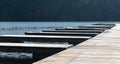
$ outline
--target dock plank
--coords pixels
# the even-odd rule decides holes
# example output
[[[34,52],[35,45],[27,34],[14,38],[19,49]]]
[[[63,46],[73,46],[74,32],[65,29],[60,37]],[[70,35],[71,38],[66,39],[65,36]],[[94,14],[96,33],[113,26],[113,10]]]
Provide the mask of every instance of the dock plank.
[[[4,46],[5,47],[9,46],[10,47],[34,47],[38,48],[42,47],[41,48],[43,47],[46,48],[44,47],[49,48],[68,48],[72,46],[71,44],[40,44],[28,43],[10,43],[0,42],[0,47]]]
[[[77,33],[102,33],[104,31],[102,30],[41,30],[44,32],[67,32],[70,33],[68,32]]]
[[[28,52],[33,53],[46,54],[51,54],[56,52],[56,53],[62,50],[69,48],[73,46],[72,44],[40,44],[26,43],[10,43],[0,42],[0,51],[9,52]]]
[[[78,28],[80,27],[76,28],[72,27],[73,28],[57,28],[54,30],[102,30],[103,31],[108,29],[106,28]]]
[[[21,42],[21,43],[25,41],[30,41],[34,42],[32,41],[37,42],[59,42],[61,43],[64,42],[62,43],[66,42],[70,44],[74,44],[75,45],[90,38],[92,37],[88,36],[60,36],[46,35],[0,35],[0,42]]]
[[[71,33],[59,32],[25,32],[25,35],[50,35],[63,36],[92,36],[92,37],[97,35],[98,34],[100,33]]]

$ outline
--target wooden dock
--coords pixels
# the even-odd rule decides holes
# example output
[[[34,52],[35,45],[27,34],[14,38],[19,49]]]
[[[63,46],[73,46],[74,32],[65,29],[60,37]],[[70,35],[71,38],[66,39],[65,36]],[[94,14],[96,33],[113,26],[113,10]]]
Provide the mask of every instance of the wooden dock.
[[[35,64],[120,64],[120,24],[116,24],[116,26],[109,30],[107,30],[100,34],[86,41],[82,42],[82,43],[70,48],[65,50],[61,52],[51,56],[39,61],[32,63]]]
[[[25,32],[25,35],[49,35],[62,36],[89,36],[93,37],[99,34],[100,33],[71,33],[59,32]]]
[[[112,26],[114,27],[116,25],[111,23],[110,24],[106,23],[98,23],[96,24],[91,24],[94,25],[101,25]]]
[[[0,51],[5,52],[22,52],[33,53],[32,59],[39,59],[39,60],[54,54],[66,49],[73,46],[72,44],[41,44],[27,43],[13,43],[9,42],[11,43],[0,42]]]
[[[44,32],[69,32],[72,33],[70,32],[75,33],[102,33],[104,31],[102,30],[41,30]]]
[[[41,44],[27,43],[10,43],[0,42],[0,51],[9,52],[28,52],[33,53],[46,54],[52,53],[59,50],[63,50],[72,46],[72,44]],[[54,51],[53,52],[53,50],[54,50]]]
[[[94,25],[90,25],[78,26],[69,27],[61,28],[57,28],[54,30],[103,30],[110,29],[116,25],[114,24],[92,24]]]
[[[47,35],[0,35],[0,42],[20,42],[18,43],[22,42],[21,43],[25,41],[29,41],[40,42],[62,42],[60,43],[64,42],[68,42],[70,44],[74,44],[74,45],[78,44],[78,43],[86,40],[92,37],[90,36],[61,36]]]
[[[113,24],[112,26],[110,25],[86,25],[84,26],[78,26],[80,27],[84,27],[88,28],[86,27],[91,28],[108,28],[109,29],[113,27]]]
[[[71,28],[57,28],[54,30],[104,30],[102,31],[109,29],[107,28],[83,28],[85,27],[81,28],[77,27],[73,27]]]

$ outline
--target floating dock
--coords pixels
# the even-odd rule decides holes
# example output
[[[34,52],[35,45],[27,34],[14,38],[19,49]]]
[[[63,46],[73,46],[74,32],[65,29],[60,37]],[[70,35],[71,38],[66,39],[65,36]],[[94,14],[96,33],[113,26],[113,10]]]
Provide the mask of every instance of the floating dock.
[[[104,31],[102,30],[41,30],[44,32],[66,32],[79,33],[100,33]]]
[[[72,27],[72,29],[67,28],[59,30],[55,29],[56,30],[43,30],[43,32],[37,33],[29,32],[31,33],[27,32],[26,31],[25,35],[0,35],[0,51],[9,52],[24,52],[33,53],[33,57],[39,59],[40,61],[35,62],[32,64],[80,64],[78,63],[85,64],[94,64],[94,62],[98,64],[97,62],[101,62],[99,64],[103,63],[104,61],[105,60],[109,60],[112,61],[112,60],[108,58],[115,58],[115,59],[119,57],[118,50],[119,52],[119,45],[118,43],[120,38],[119,36],[120,28],[119,30],[120,26],[118,23],[116,26],[114,25],[116,24],[98,24],[94,25],[82,26],[77,26],[77,28]],[[115,56],[113,52],[117,52],[115,54]],[[40,42],[44,42],[44,44],[42,43]],[[23,43],[26,42],[27,40],[27,43]],[[116,27],[112,28],[114,26]],[[33,43],[28,43],[31,42]],[[58,43],[59,41],[59,45]],[[43,59],[44,57],[45,59]],[[43,60],[41,60],[42,58]],[[110,62],[109,64],[111,64]],[[95,36],[97,37],[94,37]],[[46,57],[48,58],[45,58]]]
[[[76,27],[72,27],[70,28],[57,28],[54,30],[104,30],[102,31],[109,29],[107,28],[82,28]]]
[[[107,29],[109,29],[115,26],[115,24],[96,24],[92,25],[80,26],[69,27],[63,28],[57,28],[54,30],[103,30],[103,31]]]
[[[88,36],[60,36],[46,35],[0,35],[0,42],[21,42],[28,41],[41,42],[67,42],[71,44],[75,44],[75,45],[80,42],[84,41],[92,37]]]
[[[59,32],[25,32],[25,35],[50,35],[63,36],[89,36],[93,37],[99,34],[100,33],[71,33]]]
[[[116,25],[114,24],[103,23],[98,23],[96,24],[92,24],[95,25],[104,25],[114,27]]]
[[[82,42],[82,43],[75,46],[67,49],[63,51],[51,56],[39,61],[32,63],[35,64],[119,64],[120,62],[120,24],[115,24],[117,25],[109,30],[107,30],[100,34],[86,41]]]
[[[22,52],[33,53],[32,59],[39,59],[39,60],[46,57],[54,54],[66,49],[73,46],[72,44],[40,44],[26,43],[13,43],[9,42],[11,43],[0,42],[0,51],[5,52]]]
[[[109,29],[113,27],[115,25],[87,25],[83,26],[79,26],[79,28],[85,28],[83,27],[88,28],[108,28]]]
[[[71,44],[40,44],[26,43],[10,43],[0,42],[0,51],[9,52],[26,52],[33,53],[46,54],[54,52],[57,50],[62,50],[68,48],[72,46]],[[54,51],[53,52],[53,50],[54,50]]]

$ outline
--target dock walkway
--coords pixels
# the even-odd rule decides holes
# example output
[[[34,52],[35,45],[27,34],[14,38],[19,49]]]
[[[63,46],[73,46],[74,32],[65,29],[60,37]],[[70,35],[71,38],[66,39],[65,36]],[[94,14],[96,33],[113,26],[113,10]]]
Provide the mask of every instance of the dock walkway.
[[[95,37],[92,38],[86,41],[82,42],[82,43],[70,48],[65,50],[61,52],[51,56],[42,60],[38,61],[32,64],[120,64],[120,24],[116,24],[116,26],[109,30],[107,30],[100,34]]]

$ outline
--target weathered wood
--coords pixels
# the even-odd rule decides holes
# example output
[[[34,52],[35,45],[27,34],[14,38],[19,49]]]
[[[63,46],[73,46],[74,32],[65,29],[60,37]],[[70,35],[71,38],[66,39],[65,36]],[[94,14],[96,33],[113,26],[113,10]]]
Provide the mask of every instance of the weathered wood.
[[[103,25],[110,26],[114,27],[116,25],[114,24],[109,24],[103,23],[100,23],[96,24],[92,24],[95,25]]]
[[[0,43],[0,51],[11,52],[27,52],[36,53],[40,53],[44,54],[48,53],[52,52],[51,53],[55,51],[56,50],[60,50],[58,49],[62,50],[70,47],[73,45],[67,44],[40,44],[26,43],[7,43],[3,42],[5,43],[1,42]]]
[[[71,27],[73,28],[57,28],[54,30],[102,30],[103,31],[108,29],[106,28],[77,28]]]
[[[67,48],[71,47],[73,45],[69,44],[35,44],[31,43],[33,44],[29,43],[10,43],[0,42],[0,51],[5,52],[22,52],[33,53],[33,57],[32,55],[33,59],[42,59],[46,57],[54,54],[66,49]]]
[[[70,32],[75,33],[73,32],[78,33],[100,33],[104,31],[101,30],[41,30],[44,32]]]
[[[59,32],[25,32],[25,35],[50,35],[63,36],[92,36],[93,37],[99,34],[100,33],[71,33]]]
[[[32,64],[119,64],[120,62],[120,36],[119,38],[120,34],[119,35],[120,31],[120,24],[116,24],[116,26],[111,29],[104,32],[98,35],[97,36],[79,44],[74,47],[67,49],[61,52],[49,57],[34,63]]]
[[[95,24],[91,25],[79,26],[70,27],[62,28],[56,28],[56,30],[63,29],[67,29],[65,30],[70,29],[75,29],[88,30],[98,30],[99,29],[104,30],[109,29],[115,26],[115,24]]]
[[[116,25],[112,25],[104,24],[94,24],[92,25],[84,25],[87,26],[97,26],[108,27],[112,27]]]
[[[88,25],[84,26],[79,26],[79,28],[108,28],[109,29],[113,27],[113,26],[100,25]]]
[[[78,44],[76,43],[81,42],[90,38],[92,37],[88,36],[55,36],[51,35],[53,36],[48,35],[50,36],[46,35],[0,35],[0,41],[3,42],[16,42],[23,41],[21,42],[26,41],[33,41],[46,42],[67,42],[71,44]]]

